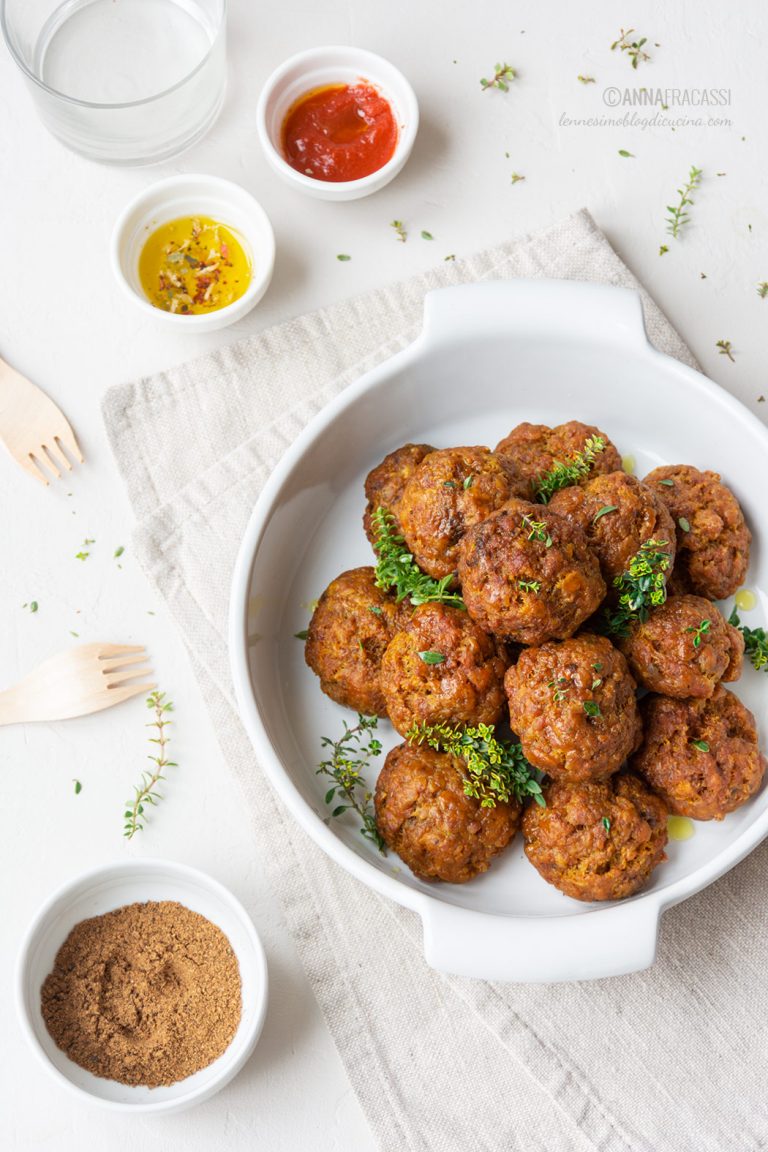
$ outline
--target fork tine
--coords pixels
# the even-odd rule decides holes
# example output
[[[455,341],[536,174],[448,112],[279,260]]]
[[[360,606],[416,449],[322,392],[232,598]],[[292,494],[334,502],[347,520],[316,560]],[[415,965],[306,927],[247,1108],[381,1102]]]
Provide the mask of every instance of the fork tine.
[[[69,423],[65,421],[55,439],[61,443],[75,460],[83,464],[84,460],[82,452],[74,433]]]
[[[31,452],[26,455],[18,456],[15,458],[27,472],[42,482],[45,486],[49,486],[49,481],[42,468],[39,461]]]
[[[54,459],[51,452],[47,446],[43,443],[40,450],[39,459],[53,474],[58,480],[61,476],[58,465],[58,461]]]
[[[145,683],[147,684],[119,686],[109,686],[111,703],[117,704],[136,696],[153,690],[157,688],[157,683]]]
[[[68,458],[63,451],[57,438],[54,437],[52,442],[43,446],[50,460],[59,467],[63,466],[68,471],[72,471],[72,466]]]
[[[108,688],[120,687],[132,681],[145,676],[153,676],[153,670],[149,665],[145,667],[115,671],[105,671],[104,675],[106,679]]]
[[[136,654],[128,656],[114,656],[106,658],[102,657],[100,659],[103,673],[115,672],[122,667],[144,662],[147,658],[145,654],[145,650],[141,647]]]
[[[103,660],[119,656],[127,653],[140,652],[145,652],[145,646],[139,645],[128,645],[108,644],[99,645],[98,659]]]

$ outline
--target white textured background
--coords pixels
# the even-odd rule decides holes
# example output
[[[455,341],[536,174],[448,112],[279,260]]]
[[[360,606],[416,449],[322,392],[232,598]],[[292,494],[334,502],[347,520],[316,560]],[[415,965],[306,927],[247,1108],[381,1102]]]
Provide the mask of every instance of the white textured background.
[[[179,762],[151,824],[130,846],[121,839],[121,805],[144,764],[146,714],[141,700],[95,718],[2,731],[0,759],[4,776],[0,873],[3,877],[0,965],[1,1104],[5,1148],[71,1150],[251,1149],[368,1152],[373,1142],[296,959],[281,913],[254,866],[247,827],[178,638],[130,555],[130,516],[100,427],[99,400],[106,386],[168,365],[292,315],[543,225],[585,205],[685,337],[707,372],[762,415],[760,396],[768,391],[768,299],[760,300],[755,286],[768,278],[768,154],[765,123],[768,10],[760,0],[727,7],[712,0],[635,4],[440,0],[252,3],[231,0],[229,99],[209,138],[176,161],[148,171],[98,168],[62,150],[38,124],[20,76],[5,52],[0,59],[0,198],[3,244],[0,296],[0,353],[42,385],[65,408],[80,436],[88,466],[44,492],[0,456],[0,685],[7,685],[45,656],[80,641],[103,639],[147,644],[161,685],[177,704],[174,756]],[[132,1121],[84,1108],[50,1082],[22,1042],[13,1007],[12,970],[19,937],[51,888],[86,867],[136,854],[165,855],[208,870],[235,891],[252,913],[268,951],[273,991],[266,1028],[256,1054],[240,1077],[217,1097],[191,1113],[162,1120]],[[155,178],[197,169],[239,181],[258,196],[275,225],[279,255],[273,286],[261,306],[237,327],[208,337],[181,338],[131,309],[111,279],[106,250],[113,220],[129,196]],[[262,81],[283,58],[305,47],[334,42],[362,45],[391,58],[410,77],[421,103],[422,127],[411,162],[395,183],[369,200],[339,205],[304,200],[270,175],[256,145],[253,114]],[[562,127],[559,119],[606,116],[601,92],[608,86],[731,88],[731,106],[703,112],[732,119],[732,127]],[[693,163],[706,174],[682,238],[660,259],[665,210]],[[608,50],[622,23],[648,37],[652,61],[633,71],[627,58]],[[520,72],[508,95],[481,91],[478,82],[501,59]],[[395,216],[407,223],[409,240],[400,245],[388,225]],[[717,339],[732,341],[735,364],[717,354]],[[85,537],[96,538],[86,563],[74,559]],[[20,606],[34,598],[40,607],[34,616]],[[598,81],[585,87],[576,80],[580,73]],[[111,557],[124,544],[121,570]],[[527,178],[512,186],[512,170]]]

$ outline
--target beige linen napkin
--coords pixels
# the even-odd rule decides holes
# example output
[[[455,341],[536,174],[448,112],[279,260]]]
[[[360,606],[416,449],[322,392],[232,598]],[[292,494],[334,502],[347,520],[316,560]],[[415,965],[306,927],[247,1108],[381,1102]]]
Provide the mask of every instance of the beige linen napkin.
[[[768,966],[765,962],[768,906],[764,892],[765,846],[707,891],[665,914],[658,959],[652,970],[620,979],[546,987],[493,984],[441,976],[424,965],[419,919],[365,888],[326,858],[304,834],[267,785],[235,712],[225,646],[230,573],[246,521],[267,475],[306,422],[347,384],[412,340],[420,328],[423,295],[431,288],[477,279],[544,276],[640,287],[584,211],[554,228],[282,325],[158,376],[109,390],[103,407],[108,433],[138,521],[134,542],[141,562],[177,620],[196,669],[227,761],[241,786],[254,826],[253,850],[279,896],[309,979],[371,1125],[386,1152],[595,1152],[726,1152],[767,1147],[768,1115],[765,1075]],[[647,329],[656,346],[692,365],[690,353],[655,305],[643,292]]]

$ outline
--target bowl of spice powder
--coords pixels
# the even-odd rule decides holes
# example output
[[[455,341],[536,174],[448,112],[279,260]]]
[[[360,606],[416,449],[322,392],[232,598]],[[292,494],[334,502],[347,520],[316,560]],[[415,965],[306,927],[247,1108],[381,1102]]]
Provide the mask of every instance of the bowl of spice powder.
[[[75,879],[57,892],[39,912],[27,934],[19,956],[17,994],[22,1025],[35,1051],[54,1077],[70,1089],[113,1110],[152,1113],[178,1112],[213,1095],[241,1069],[257,1042],[267,1009],[267,971],[263,948],[250,918],[236,899],[215,880],[191,868],[161,860],[139,860],[100,868]]]

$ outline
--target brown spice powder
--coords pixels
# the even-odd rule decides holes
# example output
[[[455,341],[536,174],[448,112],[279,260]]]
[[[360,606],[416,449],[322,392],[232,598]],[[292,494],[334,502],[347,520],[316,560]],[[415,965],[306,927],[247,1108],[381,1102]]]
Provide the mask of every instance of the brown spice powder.
[[[241,982],[238,961],[225,934],[210,921],[175,901],[135,903],[76,924],[57,954],[53,971],[46,978],[41,991],[42,1016],[54,1041],[74,1062],[96,1075],[126,1084],[154,1087],[174,1084],[209,1065],[225,1051],[235,1035],[241,1016]]]

